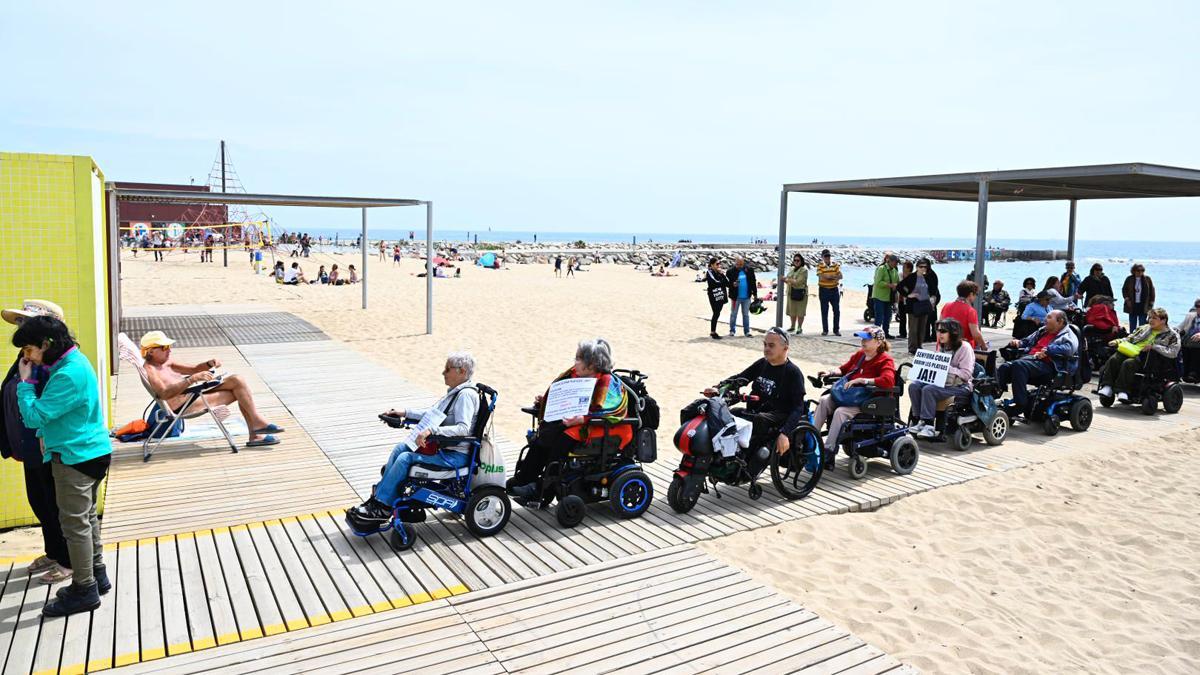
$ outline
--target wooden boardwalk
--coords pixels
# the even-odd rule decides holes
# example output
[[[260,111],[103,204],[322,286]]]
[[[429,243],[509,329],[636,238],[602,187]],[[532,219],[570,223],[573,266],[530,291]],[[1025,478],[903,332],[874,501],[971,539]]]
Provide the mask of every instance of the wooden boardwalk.
[[[201,349],[194,359],[219,356],[229,370],[246,374],[267,416],[289,428],[276,448],[230,455],[220,438],[197,429],[198,440],[170,440],[148,465],[141,462],[139,450],[120,450],[114,464],[104,525],[108,568],[115,587],[91,616],[41,621],[40,609],[54,589],[29,584],[25,560],[0,561],[0,673],[85,672],[141,662],[166,668],[182,662],[245,669],[371,669],[435,667],[453,658],[456,668],[552,670],[559,654],[580,669],[626,668],[642,672],[732,664],[764,666],[763,654],[780,657],[780,671],[801,667],[810,629],[837,632],[768,593],[742,608],[742,590],[731,596],[693,593],[676,574],[685,561],[712,567],[689,543],[815,515],[874,509],[908,495],[1060,457],[1094,444],[1138,442],[1197,426],[1200,404],[1189,396],[1180,415],[1147,418],[1132,410],[1098,410],[1092,429],[1084,435],[1065,430],[1053,440],[1020,426],[998,447],[977,446],[961,453],[923,442],[921,463],[911,476],[895,476],[879,462],[861,482],[848,479],[841,462],[804,501],[784,502],[766,481],[763,499],[751,501],[743,488],[703,497],[690,514],[678,515],[664,501],[676,456],[669,444],[670,429],[660,430],[660,461],[646,467],[655,482],[656,498],[643,518],[619,521],[602,505],[591,506],[585,523],[571,531],[559,528],[551,512],[516,507],[507,529],[493,538],[477,539],[457,517],[438,512],[417,527],[418,543],[411,552],[394,553],[382,537],[355,537],[343,523],[342,510],[367,494],[398,434],[374,418],[385,407],[431,402],[435,397],[336,341],[315,341]],[[645,586],[596,588],[597,611],[573,614],[577,582],[668,556],[686,556],[662,566]],[[840,633],[819,645],[835,654],[813,664],[829,673],[845,665],[876,673],[898,664]],[[147,399],[139,383],[124,372],[118,382],[118,415],[138,416]],[[758,640],[758,626],[769,626],[794,640]],[[371,634],[433,636],[394,644]],[[618,607],[637,606],[635,624],[605,623],[629,619]],[[499,439],[511,468],[519,447]],[[637,651],[600,638],[610,630]],[[477,618],[470,605],[477,600],[492,613]],[[625,591],[639,593],[634,606],[620,598]],[[561,602],[561,609],[541,610],[542,602]],[[686,604],[704,594],[713,604]],[[692,654],[682,665],[671,654]],[[607,627],[589,634],[591,621]],[[562,621],[538,623],[551,614]],[[656,653],[658,642],[673,648]]]
[[[726,673],[905,673],[912,669],[750,578],[690,546],[679,546],[451,598],[400,611],[360,618],[307,631],[146,664],[129,669],[131,673],[185,673],[404,672],[535,673],[691,673],[711,671]]]

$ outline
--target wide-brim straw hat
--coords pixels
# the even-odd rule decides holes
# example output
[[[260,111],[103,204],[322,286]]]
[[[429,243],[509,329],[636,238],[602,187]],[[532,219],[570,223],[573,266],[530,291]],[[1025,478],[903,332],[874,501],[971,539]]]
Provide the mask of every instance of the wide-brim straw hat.
[[[63,309],[53,302],[37,299],[25,300],[21,309],[8,309],[0,310],[0,316],[8,323],[18,325],[26,319],[38,316],[52,316],[65,322]]]

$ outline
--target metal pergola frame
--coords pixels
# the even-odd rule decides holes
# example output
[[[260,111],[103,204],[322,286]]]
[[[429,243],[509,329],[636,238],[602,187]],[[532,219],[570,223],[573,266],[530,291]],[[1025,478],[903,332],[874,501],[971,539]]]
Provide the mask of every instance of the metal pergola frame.
[[[107,186],[109,193],[108,210],[111,224],[110,255],[115,264],[119,262],[119,201],[268,206],[295,206],[304,207],[361,209],[362,308],[366,310],[368,301],[368,229],[367,210],[373,208],[424,206],[426,211],[426,334],[432,334],[433,272],[433,222],[431,201],[411,199],[339,197],[320,196],[207,192],[119,188],[110,181]],[[113,290],[112,305],[112,337],[114,345],[121,316],[121,302],[118,263],[110,266],[110,286]]]
[[[1067,258],[1074,261],[1075,252],[1077,202],[1082,199],[1105,199],[1200,196],[1200,170],[1143,163],[1129,163],[1003,171],[929,175],[875,179],[783,184],[780,200],[779,246],[777,289],[782,289],[787,260],[788,197],[791,192],[977,202],[977,211],[974,279],[984,279],[988,202],[1069,201]],[[776,308],[776,326],[782,326],[785,301],[781,297]],[[981,292],[976,299],[976,311],[981,310],[983,296]]]

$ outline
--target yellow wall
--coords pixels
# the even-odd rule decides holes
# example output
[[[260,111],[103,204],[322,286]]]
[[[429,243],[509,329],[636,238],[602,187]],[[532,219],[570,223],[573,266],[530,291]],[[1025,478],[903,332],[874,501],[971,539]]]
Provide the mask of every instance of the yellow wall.
[[[16,308],[27,298],[45,299],[59,304],[83,352],[97,369],[107,417],[110,398],[107,269],[103,175],[90,157],[0,152],[0,307]],[[0,528],[36,523],[26,501],[22,467],[17,461],[0,460]],[[13,328],[6,323],[0,323],[0,366],[7,370],[16,351],[9,346]]]

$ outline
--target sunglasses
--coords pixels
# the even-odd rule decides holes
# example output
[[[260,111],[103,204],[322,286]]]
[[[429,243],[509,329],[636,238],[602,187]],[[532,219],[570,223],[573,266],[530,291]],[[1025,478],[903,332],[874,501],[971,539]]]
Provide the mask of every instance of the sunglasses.
[[[948,329],[944,328],[940,328],[936,329],[937,334],[938,333],[947,333],[951,332]]]

